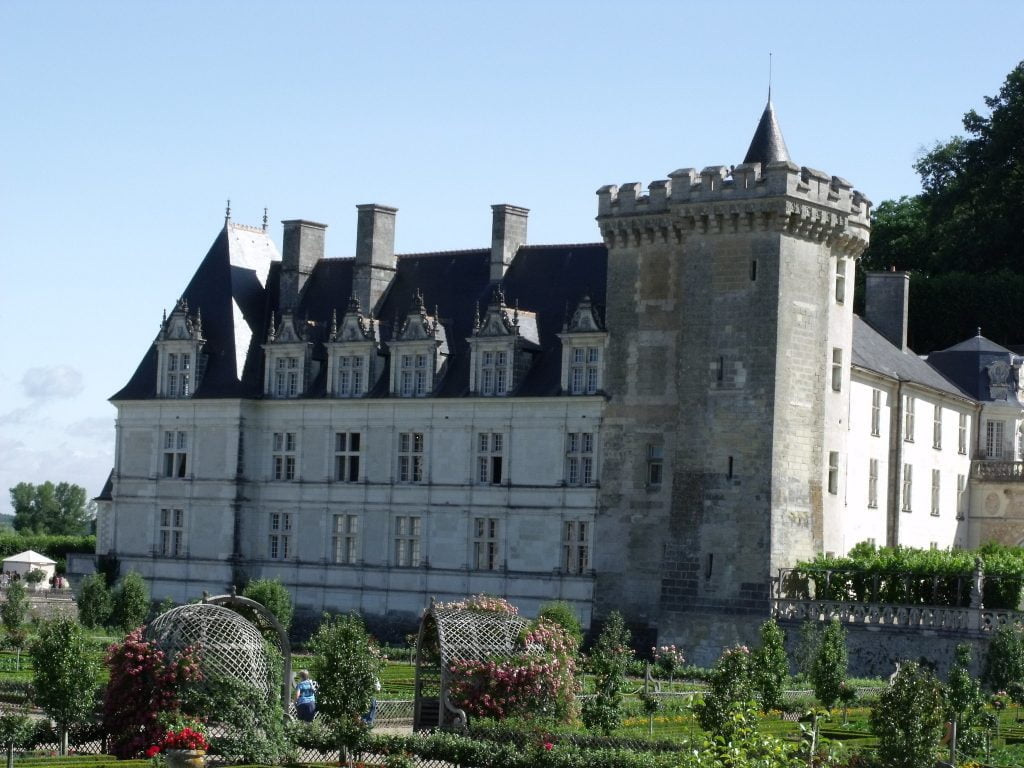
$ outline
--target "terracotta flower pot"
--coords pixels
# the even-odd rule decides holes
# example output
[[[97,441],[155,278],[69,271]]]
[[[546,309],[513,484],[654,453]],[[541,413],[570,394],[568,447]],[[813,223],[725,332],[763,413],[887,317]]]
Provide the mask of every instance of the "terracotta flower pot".
[[[206,761],[206,750],[168,749],[165,753],[167,768],[204,768]]]

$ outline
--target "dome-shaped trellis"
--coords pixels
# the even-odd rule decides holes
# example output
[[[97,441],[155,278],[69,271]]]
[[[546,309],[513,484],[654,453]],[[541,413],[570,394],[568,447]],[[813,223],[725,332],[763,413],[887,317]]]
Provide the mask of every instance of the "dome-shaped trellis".
[[[466,714],[451,703],[449,697],[452,663],[460,661],[493,659],[518,656],[523,652],[517,646],[519,639],[529,622],[519,615],[467,607],[463,604],[445,605],[433,601],[421,619],[416,649],[414,728],[420,730],[442,727],[463,729],[466,724]]]

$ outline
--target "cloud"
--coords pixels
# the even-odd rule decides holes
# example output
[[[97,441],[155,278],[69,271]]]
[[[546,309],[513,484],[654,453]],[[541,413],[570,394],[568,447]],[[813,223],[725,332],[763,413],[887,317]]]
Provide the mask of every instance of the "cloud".
[[[113,464],[113,440],[106,446],[83,450],[66,443],[57,444],[44,449],[37,449],[18,439],[6,439],[0,435],[0,512],[10,513],[8,489],[23,481],[38,484],[47,480],[55,482],[67,481],[83,486],[91,498],[99,493]]]
[[[65,365],[30,368],[22,375],[21,385],[24,393],[28,398],[38,401],[72,398],[81,393],[84,387],[82,374],[75,368]]]
[[[21,407],[0,415],[0,426],[6,426],[11,427],[16,426],[37,425],[47,420],[42,417],[36,407]]]
[[[113,418],[93,417],[80,420],[69,425],[66,430],[67,435],[71,437],[98,441],[113,444],[114,438],[114,422]]]

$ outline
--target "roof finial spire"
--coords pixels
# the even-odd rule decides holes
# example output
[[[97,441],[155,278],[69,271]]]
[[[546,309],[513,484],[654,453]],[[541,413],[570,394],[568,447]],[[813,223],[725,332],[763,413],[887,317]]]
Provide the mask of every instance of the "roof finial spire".
[[[225,215],[225,225],[230,221],[231,217],[231,202],[229,198],[226,202]]]
[[[265,206],[263,210],[262,229],[266,233],[268,226],[268,210]]]
[[[768,90],[768,101],[771,102],[772,75],[772,53],[770,50],[769,55],[769,67]]]

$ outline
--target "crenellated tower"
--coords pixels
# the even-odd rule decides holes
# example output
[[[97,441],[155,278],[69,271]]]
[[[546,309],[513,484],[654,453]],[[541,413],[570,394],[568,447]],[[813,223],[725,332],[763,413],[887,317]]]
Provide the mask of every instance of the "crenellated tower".
[[[608,251],[606,390],[613,393],[604,416],[601,498],[596,531],[601,541],[617,544],[595,550],[597,616],[628,605],[634,625],[657,626],[661,638],[687,644],[697,663],[713,660],[723,645],[754,640],[753,630],[768,614],[771,579],[779,568],[829,549],[841,509],[843,472],[829,469],[845,463],[845,421],[848,408],[854,261],[868,243],[870,202],[844,179],[791,163],[770,101],[742,165],[678,170],[642,191],[640,183],[601,187],[597,220]]]

